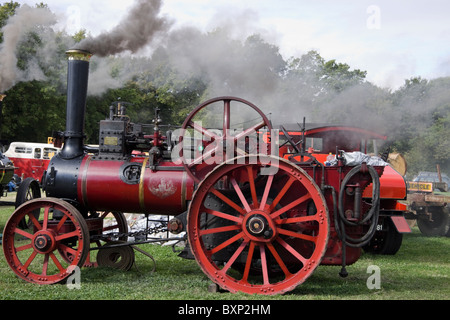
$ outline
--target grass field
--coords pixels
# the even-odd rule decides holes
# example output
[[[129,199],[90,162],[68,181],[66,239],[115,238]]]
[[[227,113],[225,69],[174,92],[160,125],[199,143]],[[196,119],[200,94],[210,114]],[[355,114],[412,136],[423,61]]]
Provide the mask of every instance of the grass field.
[[[319,266],[312,276],[304,283],[291,292],[281,296],[252,296],[244,294],[232,294],[227,292],[209,293],[206,288],[211,283],[194,261],[181,259],[168,247],[147,244],[139,247],[152,255],[156,261],[156,271],[152,273],[153,261],[143,254],[136,252],[136,265],[128,272],[107,268],[82,268],[81,273],[81,287],[73,290],[62,284],[45,286],[31,284],[17,278],[5,261],[2,248],[0,256],[0,300],[163,300],[317,300],[450,300],[450,238],[442,237],[423,237],[415,226],[412,234],[405,234],[400,252],[393,256],[380,256],[365,254],[353,265],[346,267],[350,275],[346,278],[339,277],[340,268],[335,266]],[[381,288],[371,290],[367,288],[368,268],[373,265],[378,266],[381,273]],[[0,209],[0,232],[2,232],[7,219],[13,211],[13,207],[3,205]]]

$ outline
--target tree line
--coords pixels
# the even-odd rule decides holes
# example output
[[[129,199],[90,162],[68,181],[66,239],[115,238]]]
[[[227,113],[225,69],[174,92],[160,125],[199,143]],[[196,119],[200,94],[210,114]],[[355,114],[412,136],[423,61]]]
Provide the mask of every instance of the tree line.
[[[179,127],[193,108],[210,97],[229,95],[239,96],[256,104],[276,122],[301,122],[304,116],[310,122],[357,125],[372,129],[388,136],[385,148],[401,153],[406,157],[410,175],[422,170],[434,171],[438,163],[444,172],[450,172],[450,77],[427,80],[419,77],[405,79],[404,85],[397,89],[381,88],[366,80],[367,71],[352,68],[346,63],[325,59],[316,51],[310,51],[298,57],[283,58],[278,47],[265,41],[260,35],[251,35],[242,41],[234,39],[222,28],[205,33],[190,27],[173,31],[146,55],[134,56],[120,55],[104,58],[92,57],[85,129],[87,143],[98,144],[98,122],[109,115],[109,106],[117,101],[125,102],[132,122],[151,123],[156,109],[160,109],[164,123]],[[66,50],[86,37],[85,29],[71,35],[63,31],[54,31],[50,26],[37,26],[24,36],[16,48],[17,70],[29,76],[2,93],[7,96],[2,103],[0,137],[5,144],[14,141],[45,142],[53,131],[65,131]],[[0,6],[0,40],[3,44],[3,28],[20,7],[19,3],[11,1]],[[39,76],[31,77],[32,70],[38,70]],[[42,3],[37,6],[48,10],[47,6]]]

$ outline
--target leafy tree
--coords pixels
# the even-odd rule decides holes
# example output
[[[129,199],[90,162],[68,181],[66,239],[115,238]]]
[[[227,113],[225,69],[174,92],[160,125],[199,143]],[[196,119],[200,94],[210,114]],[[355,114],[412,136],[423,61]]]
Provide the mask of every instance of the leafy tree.
[[[20,6],[21,5],[17,2],[10,1],[9,3],[4,3],[4,4],[0,6],[0,29],[4,27],[6,24],[8,19],[15,14],[16,8],[17,10]],[[0,42],[3,42],[3,34],[0,30]]]

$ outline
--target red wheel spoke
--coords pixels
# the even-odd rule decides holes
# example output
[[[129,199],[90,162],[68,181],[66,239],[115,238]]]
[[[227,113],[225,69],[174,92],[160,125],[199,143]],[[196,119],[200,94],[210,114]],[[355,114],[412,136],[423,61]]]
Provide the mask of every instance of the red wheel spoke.
[[[287,250],[304,265],[305,265],[307,261],[308,260],[304,257],[297,251],[291,246],[282,239],[281,238],[277,238],[277,242],[279,243]]]
[[[217,140],[215,139],[219,138],[216,134],[203,127],[197,123],[192,121],[191,120],[188,124],[188,126],[192,127],[192,128],[201,133],[202,133],[203,136],[206,136],[212,140]]]
[[[49,254],[45,254],[44,256],[44,260],[42,270],[42,275],[47,275],[48,268]]]
[[[49,213],[50,207],[46,207],[44,213],[44,217],[43,221],[42,230],[47,230],[49,217]]]
[[[57,226],[55,230],[57,232],[59,232],[60,228],[62,227],[66,220],[67,220],[68,216],[64,215],[61,219]]]
[[[67,278],[69,274],[65,263],[82,266],[89,252],[89,229],[83,216],[74,206],[63,200],[52,198],[40,199],[36,198],[28,201],[16,209],[5,227],[9,231],[4,239],[6,261],[17,276],[28,282],[42,284],[52,284],[60,282]],[[34,225],[34,231],[28,232],[15,227],[27,214]],[[57,224],[52,223],[56,221],[52,217],[53,210],[64,214]],[[68,238],[77,249],[70,248],[59,242]],[[74,231],[60,234],[68,222]],[[17,241],[17,236],[26,237],[28,241]],[[64,260],[56,256],[56,250]],[[40,221],[36,216],[38,211],[40,215]]]
[[[241,229],[241,226],[239,225],[232,225],[230,226],[220,227],[209,229],[204,230],[200,230],[199,234],[202,236],[204,235],[218,233],[232,231]]]
[[[263,196],[261,200],[260,206],[260,210],[264,210],[267,203],[268,196],[271,188],[274,176],[275,175],[269,175],[266,184]]]
[[[50,252],[52,253],[49,254],[52,259],[52,260],[59,270],[61,272],[65,272],[65,269],[61,264],[57,258],[54,254],[54,253]]]
[[[33,237],[33,235],[21,229],[17,228],[14,231],[14,232],[23,236],[29,239],[32,239]]]
[[[242,252],[244,250],[248,243],[248,241],[243,241],[239,247],[228,261],[222,270],[223,273],[226,273],[229,268],[231,267],[238,257]]]
[[[247,166],[247,170],[249,181],[252,198],[253,204],[253,208],[257,208],[258,206],[258,201],[256,191],[255,182],[253,178],[253,166]]]
[[[27,214],[35,227],[36,227],[37,230],[41,230],[42,228],[42,227],[32,212],[31,212]]]
[[[271,214],[271,218],[274,219],[285,212],[308,200],[311,199],[311,195],[309,193],[305,195],[287,205],[283,207],[275,212]]]
[[[241,281],[246,282],[248,278],[249,273],[252,262],[252,259],[255,246],[255,242],[251,241],[249,247],[248,253],[245,265],[244,274],[243,272],[243,277],[241,280]]]
[[[292,184],[295,180],[295,177],[291,176],[288,181],[284,186],[272,203],[270,207],[270,210],[273,211],[273,210],[277,205],[281,199],[286,193]]]
[[[55,238],[56,241],[60,241],[68,238],[75,237],[79,235],[79,232],[77,230],[63,234],[57,235]]]
[[[213,254],[220,251],[226,247],[232,244],[237,241],[243,237],[243,232],[240,232],[231,238],[225,241],[208,252],[210,252],[210,254]]]
[[[284,263],[282,259],[279,255],[272,243],[268,243],[267,245],[269,249],[279,265],[286,276],[287,277],[291,275],[291,274]]]
[[[205,209],[204,212],[224,219],[239,223],[242,223],[242,218],[240,217],[238,217],[225,213],[210,209]]]
[[[72,255],[76,255],[77,253],[78,252],[74,249],[67,246],[63,244],[59,244],[58,248],[62,251],[66,253],[68,253]]]
[[[266,255],[264,243],[259,245],[260,250],[261,264],[263,276],[263,281],[264,285],[269,285],[268,267],[268,263]]]
[[[243,208],[239,206],[227,197],[217,190],[213,188],[209,191],[211,192],[218,197],[227,204],[231,207],[237,211],[242,215],[243,215],[246,213]]]
[[[236,135],[234,139],[236,143],[236,141],[237,141],[243,137],[248,136],[252,133],[255,132],[255,133],[260,129],[266,125],[265,121],[262,121],[257,124],[251,127]]]
[[[313,242],[316,242],[317,237],[303,234],[288,230],[280,228],[278,228],[278,232],[281,234],[287,235],[288,236],[297,238]]]
[[[215,146],[215,147],[209,150],[198,157],[188,164],[188,167],[191,168],[197,165],[201,164],[213,156],[218,150],[219,149],[218,146]]]
[[[251,209],[246,199],[241,190],[234,177],[230,177],[230,182],[232,183],[233,187],[234,188],[246,211],[250,213]]]
[[[33,251],[27,260],[23,267],[25,268],[23,269],[28,269],[29,266],[34,259],[36,257],[37,253],[36,251]]]
[[[32,248],[32,244],[30,244],[32,243],[25,245],[15,248],[15,251],[18,252],[26,250]]]
[[[290,218],[283,219],[279,219],[275,220],[275,223],[278,225],[285,224],[289,224],[306,222],[317,221],[318,219],[317,215],[312,215],[314,216],[305,216]]]
[[[231,119],[230,118],[231,114],[230,109],[231,100],[226,99],[225,101],[224,99],[224,105],[223,124],[223,134],[224,140],[227,136],[228,132],[230,128]]]

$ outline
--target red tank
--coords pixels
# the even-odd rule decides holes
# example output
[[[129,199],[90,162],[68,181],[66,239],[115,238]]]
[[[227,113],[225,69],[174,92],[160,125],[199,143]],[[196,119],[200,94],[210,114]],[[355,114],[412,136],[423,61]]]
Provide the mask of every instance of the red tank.
[[[176,166],[170,162],[165,162],[156,169],[151,169],[148,164],[148,158],[136,157],[128,161],[112,161],[96,159],[92,156],[86,156],[83,160],[80,167],[77,184],[77,198],[84,207],[102,211],[118,211],[134,213],[147,213],[161,215],[177,215],[187,210],[187,201],[192,199],[194,188],[194,182],[182,167]]]

